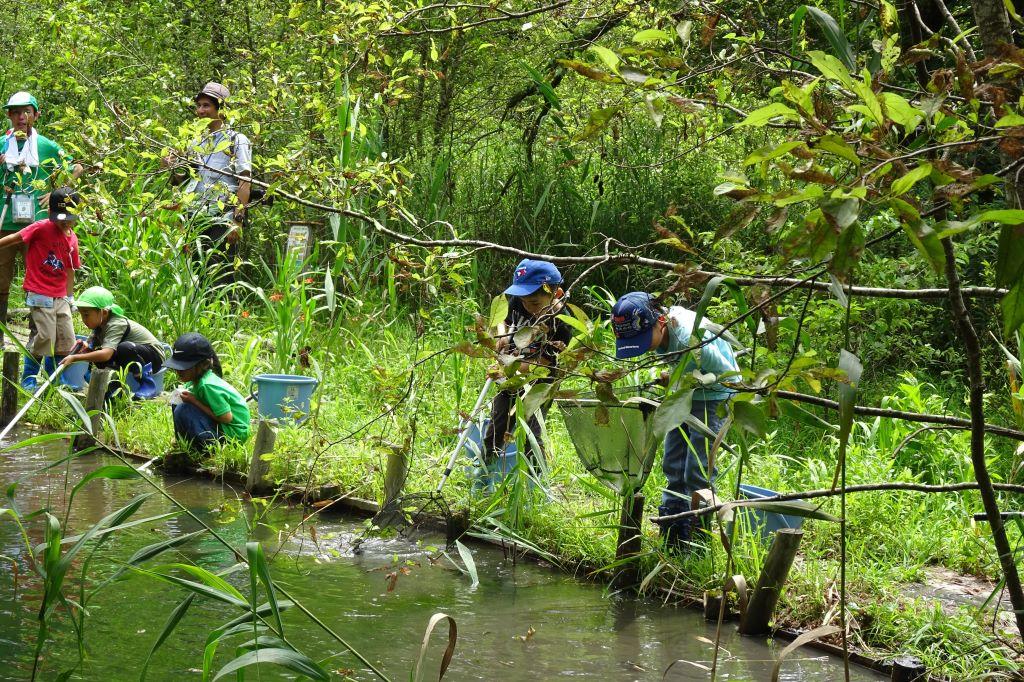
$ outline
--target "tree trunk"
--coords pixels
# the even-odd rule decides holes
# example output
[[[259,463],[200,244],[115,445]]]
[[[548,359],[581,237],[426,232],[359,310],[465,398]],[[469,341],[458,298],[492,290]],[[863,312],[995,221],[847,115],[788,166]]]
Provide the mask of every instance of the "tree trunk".
[[[1012,39],[1010,23],[1003,0],[972,0],[972,4],[979,35],[981,39],[985,57],[992,57],[998,54],[1002,44],[1011,43]]]
[[[985,385],[982,369],[980,340],[974,327],[960,290],[960,282],[952,243],[948,238],[942,240],[946,262],[946,274],[949,285],[949,298],[954,326],[965,349],[970,386],[971,440],[971,457],[976,481],[990,527],[1018,628],[1024,633],[1024,594],[1012,549],[1007,536],[987,466],[985,454],[984,409],[984,395]]]

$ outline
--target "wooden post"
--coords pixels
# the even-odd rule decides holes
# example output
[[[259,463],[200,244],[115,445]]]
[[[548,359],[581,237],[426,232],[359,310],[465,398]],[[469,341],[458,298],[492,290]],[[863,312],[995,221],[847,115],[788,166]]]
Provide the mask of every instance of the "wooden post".
[[[3,384],[0,390],[0,427],[6,427],[13,418],[17,411],[19,376],[19,367],[21,355],[16,349],[4,350],[2,368]]]
[[[923,663],[916,657],[908,656],[895,659],[890,663],[892,664],[890,682],[925,682],[928,678],[927,670]]]
[[[740,623],[739,632],[746,635],[760,635],[770,633],[769,622],[776,607],[786,580],[802,539],[803,531],[795,529],[780,529],[776,533],[755,589]]]
[[[269,468],[268,463],[263,460],[263,455],[273,451],[276,440],[276,432],[268,420],[260,419],[249,468],[246,479],[246,491],[250,493],[258,492],[267,488],[265,477]]]
[[[641,552],[641,527],[645,498],[641,493],[624,496],[620,519],[615,558],[616,562],[633,557],[637,557]],[[618,567],[612,583],[613,588],[621,589],[634,588],[639,582],[639,567],[636,561],[631,561]]]
[[[88,387],[85,407],[88,412],[96,412],[91,417],[92,436],[83,434],[76,438],[75,445],[78,449],[91,446],[99,442],[98,437],[102,429],[103,421],[102,413],[105,409],[105,400],[112,373],[112,369],[103,369],[93,368]]]

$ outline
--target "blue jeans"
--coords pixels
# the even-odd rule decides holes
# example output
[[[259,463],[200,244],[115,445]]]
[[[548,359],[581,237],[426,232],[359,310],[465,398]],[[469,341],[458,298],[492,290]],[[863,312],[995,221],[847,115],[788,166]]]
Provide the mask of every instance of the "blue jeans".
[[[183,445],[203,451],[207,450],[216,443],[223,441],[224,439],[220,432],[219,424],[197,407],[188,403],[183,403],[172,407],[174,427],[176,439]]]
[[[702,433],[684,423],[667,434],[664,445],[664,453],[662,466],[667,482],[659,511],[661,515],[673,514],[689,510],[692,494],[700,489],[712,487],[715,477],[715,471],[708,471],[708,452],[713,443]],[[725,420],[716,413],[723,401],[693,401],[691,414],[705,423],[712,432],[719,433]]]

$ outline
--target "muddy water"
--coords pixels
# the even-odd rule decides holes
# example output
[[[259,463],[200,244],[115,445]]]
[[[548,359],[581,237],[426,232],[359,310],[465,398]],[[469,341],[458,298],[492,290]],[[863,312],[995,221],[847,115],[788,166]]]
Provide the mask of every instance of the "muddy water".
[[[600,588],[532,564],[511,565],[496,548],[473,546],[481,583],[476,587],[445,558],[436,560],[441,538],[370,540],[353,549],[363,529],[363,521],[330,516],[303,527],[300,509],[277,508],[260,517],[229,488],[199,479],[162,477],[159,484],[240,549],[251,532],[275,558],[272,567],[274,577],[394,680],[409,679],[428,618],[439,610],[456,617],[459,631],[458,647],[446,680],[544,680],[560,678],[611,681],[656,680],[679,658],[666,680],[707,680],[715,632],[695,612],[606,597]],[[86,660],[72,680],[137,680],[141,666],[173,607],[187,594],[183,590],[137,575],[114,584],[91,601],[86,636]],[[27,571],[24,546],[13,523],[0,518],[0,680],[27,680],[30,675],[40,585]],[[32,473],[67,454],[66,445],[56,444],[0,454],[0,486],[22,479],[14,500],[23,513],[46,507],[63,518],[66,490],[88,472],[110,461],[90,455],[44,473]],[[215,627],[238,614],[228,606],[198,599],[150,665],[149,680],[199,680],[206,635]],[[90,569],[90,584],[95,584],[140,547],[199,528],[193,520],[180,516],[126,530],[102,547]],[[80,532],[149,488],[144,482],[95,480],[78,492],[69,516],[70,532]],[[738,636],[727,626],[719,661],[720,680],[769,680],[776,645]],[[294,610],[286,612],[285,629],[291,642],[333,671],[349,671],[358,680],[375,679],[342,647]],[[51,680],[76,660],[75,638],[62,611],[44,651],[41,679]],[[842,680],[841,662],[806,649],[785,662],[783,680]],[[232,555],[213,539],[205,536],[156,561],[164,563],[190,561],[214,571],[233,565]],[[175,509],[167,500],[154,495],[134,518],[154,516]],[[447,628],[440,626],[428,660],[435,672]],[[248,574],[241,571],[227,578],[244,594],[248,592]],[[290,679],[274,667],[263,666],[258,679]],[[231,659],[232,645],[221,646],[214,671]],[[42,540],[41,520],[28,523],[34,545]],[[881,680],[885,677],[854,669],[854,680]],[[71,570],[76,593],[81,561]]]

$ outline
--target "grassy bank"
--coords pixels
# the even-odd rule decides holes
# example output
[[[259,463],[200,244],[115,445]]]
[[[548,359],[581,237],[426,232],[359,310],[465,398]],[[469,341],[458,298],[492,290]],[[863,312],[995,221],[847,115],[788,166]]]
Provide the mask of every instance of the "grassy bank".
[[[323,386],[318,390],[311,419],[302,426],[282,429],[270,461],[273,480],[303,485],[337,484],[345,492],[382,502],[388,453],[401,452],[409,461],[406,493],[427,493],[435,488],[453,442],[458,411],[468,411],[482,382],[484,363],[457,355],[439,355],[420,364],[411,383],[408,369],[423,357],[422,348],[442,348],[460,340],[457,333],[434,330],[417,337],[416,326],[401,321],[353,332],[339,326],[332,352],[337,361],[322,364]],[[1012,652],[993,637],[991,608],[951,607],[915,595],[929,567],[938,566],[979,578],[992,578],[999,572],[987,528],[970,520],[981,508],[976,493],[938,495],[879,491],[849,496],[849,591],[855,644],[880,659],[896,653],[919,655],[934,673],[958,680],[983,678],[988,671],[1017,671]],[[607,566],[613,559],[619,501],[589,476],[578,459],[556,408],[547,421],[550,444],[545,493],[514,478],[491,495],[473,490],[470,472],[458,466],[443,493],[452,511],[467,510],[477,533],[512,537],[539,550],[567,570]],[[926,431],[909,440],[915,425],[878,419],[856,423],[849,453],[848,482],[970,480],[966,432]],[[766,438],[751,443],[742,481],[784,492],[831,487],[838,442],[833,432],[779,419]],[[781,605],[779,624],[807,628],[838,620],[839,524],[808,520],[802,548]],[[664,556],[659,547],[655,527],[644,526],[643,572],[648,591],[670,589],[680,597],[699,598],[704,590],[718,588],[726,568],[726,554],[716,538],[708,555],[693,559]],[[113,414],[124,447],[159,456],[173,444],[169,407],[161,400],[142,404],[115,406]],[[885,387],[884,405],[919,411],[942,411],[945,398],[933,387],[904,374]],[[246,320],[242,318],[233,336],[219,341],[228,380],[243,387],[254,368],[245,362]],[[753,534],[741,533],[731,571],[755,580],[766,550]],[[219,470],[245,471],[250,457],[249,447],[227,446],[201,464]],[[648,516],[654,515],[664,479],[657,465],[645,487]],[[722,453],[720,491],[734,490],[738,467],[735,456]],[[53,401],[31,418],[61,427]],[[823,509],[838,515],[838,499],[827,499]]]

